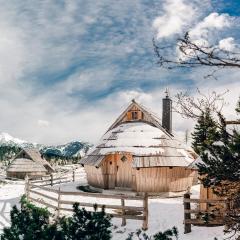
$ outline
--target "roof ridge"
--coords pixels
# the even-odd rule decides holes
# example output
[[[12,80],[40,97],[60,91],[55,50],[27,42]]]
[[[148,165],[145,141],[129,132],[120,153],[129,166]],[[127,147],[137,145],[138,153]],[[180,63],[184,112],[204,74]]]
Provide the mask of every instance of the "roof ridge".
[[[108,129],[105,133],[111,130],[117,126],[123,119],[126,114],[129,110],[130,109],[135,105],[136,106],[146,114],[154,121],[152,122],[151,122],[154,126],[162,130],[166,134],[170,137],[172,138],[173,136],[174,135],[170,133],[165,129],[163,128],[161,123],[161,119],[157,114],[153,112],[143,105],[139,103],[134,100],[134,102],[133,100],[129,106],[123,111],[115,121]]]

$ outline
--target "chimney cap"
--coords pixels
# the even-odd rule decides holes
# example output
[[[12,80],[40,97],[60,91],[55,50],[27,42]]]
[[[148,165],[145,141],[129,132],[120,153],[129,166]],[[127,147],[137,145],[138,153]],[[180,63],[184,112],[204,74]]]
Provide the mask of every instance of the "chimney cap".
[[[169,88],[166,88],[165,92],[166,94],[166,98],[169,98],[169,94],[170,96],[169,92]]]

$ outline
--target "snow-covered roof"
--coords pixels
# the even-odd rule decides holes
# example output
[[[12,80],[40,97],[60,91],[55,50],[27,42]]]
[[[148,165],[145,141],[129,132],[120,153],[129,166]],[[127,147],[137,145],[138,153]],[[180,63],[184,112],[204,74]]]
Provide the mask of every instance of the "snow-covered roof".
[[[197,169],[198,169],[198,164],[204,164],[202,165],[206,164],[202,161],[201,157],[199,157],[193,161],[188,167],[188,168]]]
[[[169,166],[182,166],[187,167],[195,159],[182,147],[180,143],[162,129],[145,122],[137,121],[139,122],[124,122],[111,129],[104,135],[100,141],[87,156],[80,160],[81,164],[99,166],[106,155],[116,153],[131,153],[133,156],[133,167]]]
[[[33,161],[38,162],[38,163],[43,165],[43,166],[48,168],[48,170],[53,171],[55,170],[52,167],[47,161],[40,153],[38,149],[32,148],[25,148],[21,151],[24,151]]]
[[[43,158],[38,150],[33,148],[24,148],[23,150],[18,153],[8,168],[7,171],[14,171],[14,168],[16,172],[20,172],[23,170],[19,170],[23,168],[26,170],[31,171],[31,169],[39,169],[39,171],[43,171],[47,172],[50,171],[50,172],[54,171],[54,170],[50,164]],[[24,155],[22,154],[25,153]],[[18,167],[19,165],[19,169]]]
[[[41,164],[30,159],[24,158],[16,158],[16,160],[15,158],[9,167],[8,166],[7,172],[41,172],[45,174],[47,171],[45,167]]]

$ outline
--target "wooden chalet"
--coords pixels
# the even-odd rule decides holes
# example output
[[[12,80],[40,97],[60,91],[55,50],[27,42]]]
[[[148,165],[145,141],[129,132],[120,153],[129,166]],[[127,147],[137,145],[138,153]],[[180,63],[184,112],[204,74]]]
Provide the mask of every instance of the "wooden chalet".
[[[8,167],[6,173],[7,171],[7,177],[12,178],[24,179],[27,175],[32,178],[48,174],[53,172],[54,170],[51,166],[43,157],[37,149],[31,148],[25,148],[21,150],[19,154],[17,154]]]
[[[196,174],[196,170],[187,167],[194,161],[193,156],[177,141],[172,133],[172,101],[167,95],[163,100],[163,108],[162,123],[157,116],[143,106],[133,100],[131,104],[126,109],[109,128],[100,141],[89,154],[80,160],[86,171],[88,181],[91,186],[104,189],[113,189],[117,188],[126,189],[130,189],[136,192],[164,193],[185,191],[192,186],[193,180]]]

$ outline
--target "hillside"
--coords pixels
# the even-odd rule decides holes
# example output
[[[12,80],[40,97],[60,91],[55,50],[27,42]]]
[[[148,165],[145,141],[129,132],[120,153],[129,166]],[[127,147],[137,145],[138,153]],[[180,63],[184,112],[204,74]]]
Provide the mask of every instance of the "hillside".
[[[54,146],[54,145],[50,146],[41,144],[33,143],[13,137],[7,133],[1,133],[0,136],[0,161],[7,161],[13,158],[21,149],[21,148],[28,147],[37,147],[47,160],[56,159],[67,159],[65,160],[74,159],[78,159],[85,155],[91,146],[92,145],[86,142],[77,141],[73,141],[65,144],[59,145]]]

